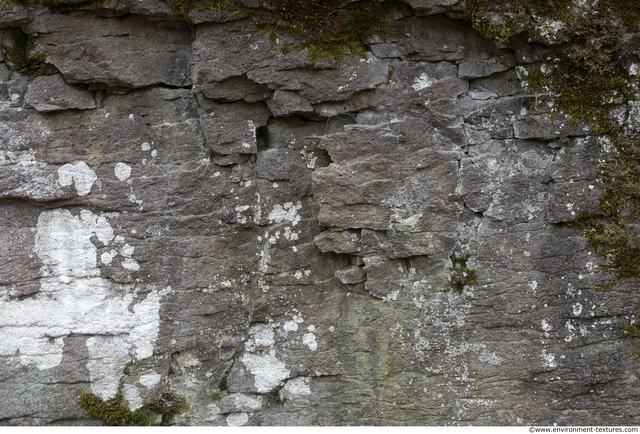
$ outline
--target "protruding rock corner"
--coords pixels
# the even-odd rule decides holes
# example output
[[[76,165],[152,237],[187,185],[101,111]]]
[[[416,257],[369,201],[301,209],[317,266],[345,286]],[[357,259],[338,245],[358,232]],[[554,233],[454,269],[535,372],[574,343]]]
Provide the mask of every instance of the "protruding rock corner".
[[[174,425],[639,425],[640,382],[633,338],[619,336],[622,326],[635,323],[636,294],[628,284],[603,292],[592,289],[610,278],[597,267],[603,262],[567,223],[580,212],[593,210],[603,192],[596,171],[606,152],[584,122],[576,124],[531,99],[520,78],[553,50],[551,46],[517,37],[509,43],[483,38],[465,18],[459,0],[406,0],[389,17],[404,33],[385,40],[372,38],[366,57],[320,58],[312,63],[307,51],[281,51],[283,44],[300,42],[284,35],[274,48],[250,19],[209,10],[190,10],[187,22],[165,0],[63,3],[51,9],[34,2],[0,2],[0,164],[0,387],[3,392],[0,425],[101,425],[77,404],[81,390],[105,399],[120,395],[131,410],[154,408],[160,423]],[[23,60],[43,73],[37,77],[18,72],[10,48],[19,35],[34,46]],[[631,105],[618,115],[629,128],[637,127],[638,108]]]

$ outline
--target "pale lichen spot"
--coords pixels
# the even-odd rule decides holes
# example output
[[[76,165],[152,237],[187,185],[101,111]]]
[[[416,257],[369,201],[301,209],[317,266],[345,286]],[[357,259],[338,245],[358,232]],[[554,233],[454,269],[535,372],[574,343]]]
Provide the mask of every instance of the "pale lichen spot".
[[[315,351],[317,348],[317,343],[315,339],[315,335],[312,333],[307,333],[303,335],[302,341],[311,351]]]
[[[419,91],[423,89],[427,88],[433,85],[437,80],[434,79],[429,77],[426,73],[422,73],[419,77],[415,78],[414,83],[412,86],[415,91]]]
[[[58,181],[61,186],[70,186],[74,181],[76,190],[79,196],[86,196],[90,192],[93,185],[97,178],[95,172],[84,162],[79,162],[74,165],[70,164],[66,164],[58,169]]]
[[[281,361],[271,354],[265,355],[257,355],[246,353],[242,356],[241,361],[244,365],[254,377],[255,387],[259,393],[268,393],[281,384],[289,376],[290,372]]]
[[[245,425],[248,421],[248,414],[243,412],[241,413],[232,413],[228,415],[226,421],[228,426],[241,426]]]
[[[115,175],[119,180],[123,181],[129,178],[131,174],[131,167],[124,163],[120,162],[116,164],[114,169]]]
[[[147,388],[150,389],[157,385],[160,382],[161,378],[161,374],[159,374],[153,371],[150,371],[152,372],[141,376],[139,380],[140,384],[141,384]]]

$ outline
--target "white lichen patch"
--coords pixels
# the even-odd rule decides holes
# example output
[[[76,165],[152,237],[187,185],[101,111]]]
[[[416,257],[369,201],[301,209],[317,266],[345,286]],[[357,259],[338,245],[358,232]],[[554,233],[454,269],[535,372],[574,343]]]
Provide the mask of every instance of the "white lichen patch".
[[[190,351],[183,351],[176,357],[176,361],[180,367],[194,367],[199,366],[202,364],[198,358]]]
[[[554,43],[558,41],[558,37],[561,31],[565,28],[565,24],[561,21],[552,21],[548,20],[541,23],[535,27],[534,32],[538,34],[536,36],[544,42],[550,44]]]
[[[147,388],[150,389],[157,385],[160,382],[161,378],[161,374],[155,373],[157,372],[152,371],[152,372],[141,376],[139,380],[140,384],[141,384]]]
[[[241,426],[245,425],[248,421],[248,417],[247,413],[241,412],[243,413],[233,413],[228,415],[226,420],[228,426]]]
[[[433,79],[435,78],[430,78],[426,73],[422,73],[419,77],[415,78],[414,83],[412,86],[415,91],[419,91],[423,89],[427,88],[433,85],[437,80]]]
[[[84,162],[80,162],[73,165],[71,164],[66,164],[58,169],[58,181],[60,185],[65,187],[70,185],[75,182],[75,187],[79,196],[86,196],[90,192],[93,185],[97,178],[95,172]]]
[[[300,151],[300,153],[306,160],[306,165],[308,169],[314,170],[316,166],[316,164],[318,157],[314,152],[306,152],[306,148],[305,150]]]
[[[233,393],[223,398],[221,404],[231,405],[235,411],[255,411],[260,409],[263,404],[262,397],[258,396],[252,396],[240,393]]]
[[[101,243],[108,244],[113,238],[113,231],[105,218],[84,209],[78,217],[66,210],[42,211],[37,222],[34,250],[44,265],[41,269],[41,290],[35,297],[24,300],[0,300],[0,356],[17,358],[24,365],[34,365],[41,370],[56,367],[62,360],[64,338],[70,334],[90,335],[86,343],[89,355],[88,368],[94,393],[99,393],[106,397],[115,394],[124,364],[134,358],[140,360],[151,356],[159,330],[159,297],[155,290],[147,294],[146,298],[129,309],[134,301],[134,294],[125,292],[110,280],[102,278],[97,263],[97,250],[90,239],[95,235]]]
[[[281,361],[271,354],[265,355],[257,355],[245,353],[241,359],[241,361],[244,365],[254,377],[255,387],[259,393],[268,393],[281,384],[289,376],[290,372]]]
[[[303,206],[299,200],[295,205],[291,202],[288,202],[283,205],[276,204],[273,208],[268,217],[270,223],[280,223],[286,221],[291,222],[292,226],[296,226],[300,222],[301,218],[298,212]]]
[[[115,175],[119,180],[123,181],[129,178],[131,174],[131,167],[124,163],[120,162],[115,165],[114,171]]]
[[[139,393],[137,388],[133,385],[129,384],[124,384],[123,387],[124,396],[129,405],[129,407],[132,411],[143,406],[143,401]]]
[[[236,215],[236,221],[241,224],[246,224],[247,222],[247,216],[246,216],[241,213],[246,211],[251,207],[248,205],[237,205],[235,208],[237,214]]]
[[[139,265],[136,261],[131,258],[125,258],[122,262],[122,266],[126,269],[133,271],[137,271],[140,269]]]
[[[576,303],[572,305],[572,309],[573,313],[574,316],[578,316],[582,313],[583,307],[580,303]]]
[[[543,350],[541,355],[543,367],[553,369],[558,364],[555,360],[555,355],[547,353]]]
[[[130,244],[126,244],[120,249],[120,253],[124,258],[122,264],[123,268],[133,271],[136,271],[140,269],[139,263],[132,258],[133,252],[134,254],[135,249],[134,247],[129,245]]]
[[[100,395],[104,398],[113,396],[116,393],[122,373],[123,366],[130,361],[127,338],[123,335],[114,335],[110,336],[94,336],[87,338],[86,345],[89,355],[89,359],[87,366],[90,375],[92,392]]]
[[[486,351],[482,351],[479,356],[479,361],[483,363],[486,363],[491,365],[498,366],[502,365],[504,361],[504,359],[496,354]]]
[[[311,395],[311,392],[309,384],[309,377],[297,377],[290,380],[285,384],[284,389],[288,394],[295,396],[302,396]]]
[[[104,252],[102,253],[100,258],[102,263],[106,265],[109,265],[117,254],[117,252],[113,249],[109,252]]]
[[[286,331],[297,331],[298,329],[298,325],[295,321],[291,320],[290,321],[286,321],[283,326],[283,329]]]
[[[303,335],[302,341],[311,351],[315,351],[317,348],[317,343],[315,339],[315,335],[312,333],[307,333]]]
[[[268,347],[274,345],[274,332],[272,327],[268,324],[260,323],[252,326],[250,331],[250,335],[255,346],[260,347]]]

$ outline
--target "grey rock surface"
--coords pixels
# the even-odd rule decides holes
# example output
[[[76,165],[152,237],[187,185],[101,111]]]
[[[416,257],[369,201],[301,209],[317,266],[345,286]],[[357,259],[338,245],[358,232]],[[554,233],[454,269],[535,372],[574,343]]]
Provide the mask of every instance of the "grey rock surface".
[[[603,294],[592,288],[608,279],[582,238],[563,224],[580,211],[594,209],[601,193],[595,170],[608,151],[584,124],[572,125],[525,95],[515,67],[539,61],[547,48],[519,40],[506,44],[483,39],[467,22],[449,17],[461,4],[452,0],[412,0],[398,19],[408,35],[399,41],[373,45],[367,59],[346,58],[339,69],[330,61],[310,65],[308,53],[273,50],[249,20],[201,11],[191,13],[192,26],[178,20],[165,1],[144,1],[88,9],[82,4],[54,12],[33,5],[0,12],[2,45],[20,28],[33,36],[59,74],[31,79],[0,63],[0,392],[0,425],[98,425],[75,403],[79,387],[108,398],[121,386],[132,409],[170,392],[183,395],[192,407],[171,421],[172,425],[638,425],[640,392],[634,339],[620,337],[619,328],[634,319],[637,294],[624,283]],[[453,258],[467,254],[478,279],[457,295],[448,287]],[[634,129],[637,106],[621,107],[620,119]]]
[[[30,83],[25,94],[25,107],[32,107],[39,112],[49,112],[68,109],[94,109],[96,106],[93,96],[90,92],[68,84],[60,74],[49,76],[44,76],[38,77]]]
[[[57,67],[64,76],[68,83],[103,83],[109,86],[118,86],[127,88],[142,87],[157,84],[163,84],[175,86],[185,86],[190,84],[189,73],[189,64],[191,56],[191,36],[187,26],[177,21],[151,21],[140,15],[126,15],[120,18],[107,19],[90,15],[82,18],[61,14],[51,14],[45,11],[39,11],[26,27],[29,32],[39,33],[38,45],[47,53],[47,61]]]

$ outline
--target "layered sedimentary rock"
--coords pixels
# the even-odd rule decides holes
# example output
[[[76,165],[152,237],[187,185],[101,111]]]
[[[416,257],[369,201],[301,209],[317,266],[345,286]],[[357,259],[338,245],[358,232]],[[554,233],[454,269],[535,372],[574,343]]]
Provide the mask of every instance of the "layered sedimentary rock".
[[[484,39],[455,13],[456,0],[414,0],[396,17],[406,37],[373,45],[367,59],[346,58],[338,69],[330,60],[310,66],[307,53],[272,51],[251,20],[194,11],[191,26],[180,20],[162,0],[148,0],[101,9],[54,12],[39,6],[0,10],[0,41],[7,48],[20,31],[34,36],[56,74],[34,78],[16,72],[0,53],[0,354],[1,424],[91,424],[75,401],[80,388],[110,398],[121,384],[132,410],[168,391],[183,395],[192,406],[171,422],[195,425],[423,425],[638,424],[639,383],[632,339],[619,337],[620,325],[631,322],[637,295],[622,285],[604,294],[591,288],[609,277],[595,268],[600,261],[564,223],[578,212],[596,207],[600,191],[595,170],[604,153],[585,125],[575,126],[531,103],[521,86],[516,67],[528,67],[545,56],[546,47],[521,41],[506,44]],[[458,294],[449,288],[452,260],[471,253],[466,267],[478,276]]]

